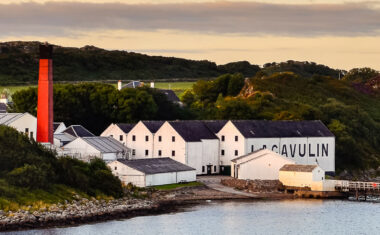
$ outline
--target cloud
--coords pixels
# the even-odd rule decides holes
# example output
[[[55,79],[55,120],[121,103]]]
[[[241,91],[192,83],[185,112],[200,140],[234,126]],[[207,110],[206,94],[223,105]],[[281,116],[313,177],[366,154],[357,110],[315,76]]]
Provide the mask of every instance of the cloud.
[[[296,36],[361,36],[366,35],[375,36],[380,35],[380,9],[373,3],[315,4],[271,4],[252,2],[227,2],[199,3],[151,4],[135,4],[113,3],[98,4],[94,3],[56,2],[50,2],[42,4],[31,2],[16,4],[0,4],[0,31],[2,36],[44,35],[49,36],[72,36],[84,32],[96,30],[121,30],[148,31],[168,30],[215,34],[264,35]]]

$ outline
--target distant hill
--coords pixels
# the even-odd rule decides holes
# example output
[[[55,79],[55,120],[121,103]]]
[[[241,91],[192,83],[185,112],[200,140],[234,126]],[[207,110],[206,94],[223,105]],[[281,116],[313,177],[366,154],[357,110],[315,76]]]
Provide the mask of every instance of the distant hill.
[[[261,68],[256,65],[252,65],[248,62],[244,61],[219,66],[212,62],[205,60],[199,61],[176,58],[172,57],[152,56],[136,53],[124,51],[110,51],[91,46],[86,46],[81,48],[63,47],[54,45],[54,81],[83,81],[106,80],[136,80],[169,79],[176,78],[180,79],[189,78],[200,78],[215,77],[222,74],[240,72],[247,77],[255,75]],[[9,84],[36,83],[38,74],[38,46],[41,42],[6,42],[0,44],[0,83],[4,85]]]

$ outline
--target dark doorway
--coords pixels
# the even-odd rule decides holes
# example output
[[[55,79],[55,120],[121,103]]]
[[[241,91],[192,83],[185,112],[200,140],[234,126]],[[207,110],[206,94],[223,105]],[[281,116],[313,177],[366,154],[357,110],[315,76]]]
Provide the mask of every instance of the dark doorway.
[[[212,171],[212,165],[207,165],[207,175],[211,175]]]

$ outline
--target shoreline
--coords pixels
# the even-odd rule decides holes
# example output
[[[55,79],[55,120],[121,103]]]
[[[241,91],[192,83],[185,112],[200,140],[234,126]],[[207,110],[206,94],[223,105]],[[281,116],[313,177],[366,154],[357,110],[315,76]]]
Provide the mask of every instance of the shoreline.
[[[0,217],[0,232],[13,231],[19,231],[37,229],[45,229],[57,227],[65,227],[104,222],[119,219],[127,219],[139,216],[147,216],[178,212],[182,211],[184,208],[205,203],[210,200],[213,201],[244,201],[279,200],[288,200],[297,199],[296,195],[273,192],[269,193],[261,193],[255,194],[255,197],[250,197],[217,191],[206,186],[197,186],[195,187],[187,187],[165,191],[159,191],[150,199],[137,199],[125,198],[113,200],[107,202],[95,200],[91,201],[86,199],[83,199],[64,205],[65,209],[60,209],[54,208],[47,211],[40,211],[32,213],[26,212],[14,212],[12,216],[5,217],[6,219]]]

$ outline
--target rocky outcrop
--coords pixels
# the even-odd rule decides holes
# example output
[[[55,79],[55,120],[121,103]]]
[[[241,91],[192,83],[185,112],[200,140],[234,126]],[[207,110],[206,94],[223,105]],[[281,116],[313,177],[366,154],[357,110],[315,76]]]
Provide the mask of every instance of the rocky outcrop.
[[[125,198],[107,201],[94,199],[90,200],[82,198],[71,203],[55,204],[49,207],[34,211],[26,211],[22,210],[5,212],[0,210],[0,231],[24,229],[44,227],[55,226],[59,226],[85,223],[95,221],[100,221],[119,218],[126,218],[138,215],[151,214],[164,209],[160,204],[150,200],[146,200]]]
[[[231,179],[222,179],[221,182],[224,185],[229,187],[233,187],[240,190],[244,190],[248,192],[277,192],[283,190],[284,188],[283,184],[280,181],[276,180],[251,180]]]

